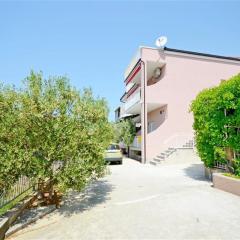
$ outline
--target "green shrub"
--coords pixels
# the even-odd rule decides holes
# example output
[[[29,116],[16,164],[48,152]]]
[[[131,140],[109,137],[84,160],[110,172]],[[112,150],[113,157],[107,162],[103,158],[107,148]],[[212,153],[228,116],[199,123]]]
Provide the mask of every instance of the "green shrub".
[[[44,79],[41,73],[32,73],[26,78],[22,89],[16,89],[12,87],[1,87],[0,93],[0,189],[7,189],[17,181],[20,175],[27,176],[31,178],[52,178],[61,189],[73,188],[80,191],[92,178],[98,177],[103,175],[105,171],[104,153],[112,138],[112,128],[108,120],[108,110],[106,101],[103,99],[95,99],[92,94],[91,90],[86,89],[81,93],[69,85],[69,80],[64,77],[53,77],[48,79]],[[61,170],[55,175],[53,167],[57,165],[61,166]]]
[[[214,161],[227,162],[224,149],[228,147],[236,151],[240,151],[240,100],[240,75],[237,75],[226,81],[222,81],[219,86],[203,90],[198,95],[191,105],[191,110],[194,116],[194,122],[193,127],[195,131],[196,145],[199,155],[204,163],[208,167],[213,167]],[[235,174],[240,175],[240,167],[237,160],[233,165]]]
[[[114,140],[119,143],[119,142],[123,142],[128,149],[128,157],[129,155],[129,148],[130,146],[133,142],[136,135],[136,130],[135,123],[130,119],[127,119],[120,121],[113,124],[114,136]]]

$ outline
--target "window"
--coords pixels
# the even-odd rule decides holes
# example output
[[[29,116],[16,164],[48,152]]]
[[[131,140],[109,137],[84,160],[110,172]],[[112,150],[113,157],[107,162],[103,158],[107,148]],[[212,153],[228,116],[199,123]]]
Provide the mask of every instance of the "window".
[[[108,147],[108,150],[119,150],[120,149],[119,146],[120,145],[112,144]]]
[[[156,126],[155,122],[148,122],[148,132],[151,132],[156,129],[155,124]]]

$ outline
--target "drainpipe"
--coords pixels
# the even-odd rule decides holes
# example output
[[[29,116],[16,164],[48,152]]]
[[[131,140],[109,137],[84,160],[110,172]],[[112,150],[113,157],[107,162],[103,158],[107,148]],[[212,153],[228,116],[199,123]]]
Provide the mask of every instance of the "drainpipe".
[[[142,163],[146,163],[146,129],[147,131],[146,126],[147,126],[146,121],[146,98],[145,100],[146,94],[145,95],[146,87],[146,75],[145,77],[146,73],[146,67],[145,62],[141,60],[141,63],[143,67],[142,68],[142,73],[141,78],[142,76],[141,82],[143,86],[143,109],[140,110],[143,110],[143,127],[144,125],[143,130],[144,130],[143,133],[143,143],[144,147],[143,145],[142,158]]]

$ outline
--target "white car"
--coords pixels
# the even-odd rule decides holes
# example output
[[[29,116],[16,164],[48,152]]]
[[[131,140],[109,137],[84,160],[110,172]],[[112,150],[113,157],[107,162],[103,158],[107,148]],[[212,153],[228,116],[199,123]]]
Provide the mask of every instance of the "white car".
[[[122,161],[123,157],[122,153],[118,144],[112,143],[112,145],[111,143],[106,151],[105,158],[106,161],[112,163],[110,162],[115,162],[121,164],[122,164]]]

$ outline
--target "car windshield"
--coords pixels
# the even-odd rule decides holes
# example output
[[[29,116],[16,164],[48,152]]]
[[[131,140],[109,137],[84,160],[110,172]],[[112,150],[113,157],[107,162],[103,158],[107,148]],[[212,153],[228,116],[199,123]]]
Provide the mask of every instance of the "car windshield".
[[[112,144],[108,147],[108,150],[119,150],[120,149],[118,145]]]

